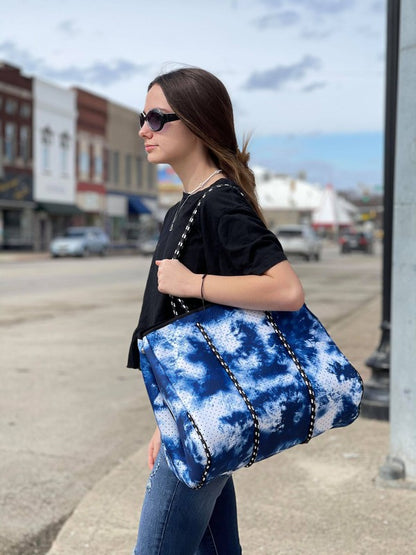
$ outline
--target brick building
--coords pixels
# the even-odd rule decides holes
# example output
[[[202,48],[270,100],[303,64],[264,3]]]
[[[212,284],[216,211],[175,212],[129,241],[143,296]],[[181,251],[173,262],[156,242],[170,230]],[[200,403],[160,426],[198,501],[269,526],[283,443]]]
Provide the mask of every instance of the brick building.
[[[33,244],[33,236],[32,232],[34,208],[33,195],[32,155],[32,111],[33,107],[32,96],[32,79],[23,75],[17,67],[0,61],[0,248],[31,248]]]
[[[79,224],[103,226],[106,207],[106,188],[105,184],[106,174],[106,163],[105,154],[107,119],[107,100],[90,92],[76,88],[77,110],[77,148],[76,153],[77,205],[85,214],[76,218]]]

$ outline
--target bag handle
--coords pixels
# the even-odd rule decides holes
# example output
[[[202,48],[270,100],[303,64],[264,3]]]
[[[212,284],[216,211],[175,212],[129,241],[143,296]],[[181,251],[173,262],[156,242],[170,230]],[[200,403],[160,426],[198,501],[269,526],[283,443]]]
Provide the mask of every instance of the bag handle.
[[[181,237],[176,248],[172,257],[174,259],[179,259],[194,222],[199,209],[202,203],[209,193],[216,189],[226,186],[227,187],[235,187],[229,183],[219,183],[211,186],[207,189],[199,200],[194,209],[183,232]],[[189,308],[183,299],[179,297],[175,297],[170,294],[170,300],[173,312],[175,316],[178,316],[179,314],[177,303],[180,305],[185,312],[189,312]],[[238,190],[244,198],[244,194],[238,189]]]

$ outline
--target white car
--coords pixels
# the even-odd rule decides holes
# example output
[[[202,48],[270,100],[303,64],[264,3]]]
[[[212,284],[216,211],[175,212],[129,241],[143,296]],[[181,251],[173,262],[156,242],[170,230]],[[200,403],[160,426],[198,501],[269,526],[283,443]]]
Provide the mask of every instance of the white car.
[[[289,256],[293,255],[302,257],[308,261],[313,259],[317,261],[320,260],[322,245],[321,241],[311,226],[304,224],[292,224],[290,225],[282,225],[273,230],[273,231],[281,243],[285,253]]]
[[[69,227],[63,236],[58,236],[51,241],[50,248],[50,253],[52,257],[71,256],[80,256],[84,257],[93,254],[97,254],[104,256],[107,252],[110,242],[108,236],[101,228],[95,227]]]

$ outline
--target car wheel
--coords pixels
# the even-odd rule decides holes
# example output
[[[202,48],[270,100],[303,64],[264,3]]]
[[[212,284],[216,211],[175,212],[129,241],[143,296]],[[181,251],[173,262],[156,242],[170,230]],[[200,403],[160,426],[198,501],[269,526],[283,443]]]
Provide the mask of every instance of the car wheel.
[[[321,257],[321,253],[320,252],[316,252],[318,253],[315,253],[314,257],[315,261],[320,261]]]
[[[306,261],[310,261],[310,257],[311,258],[309,254],[307,253],[304,254],[304,258]]]

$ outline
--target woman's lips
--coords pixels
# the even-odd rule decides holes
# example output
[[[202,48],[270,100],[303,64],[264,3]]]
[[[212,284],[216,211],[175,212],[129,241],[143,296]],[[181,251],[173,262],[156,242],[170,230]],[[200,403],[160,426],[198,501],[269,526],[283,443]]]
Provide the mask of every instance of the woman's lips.
[[[148,145],[145,145],[145,148],[146,152],[150,152],[151,151],[155,148],[156,148],[156,145],[151,145],[152,144]]]

